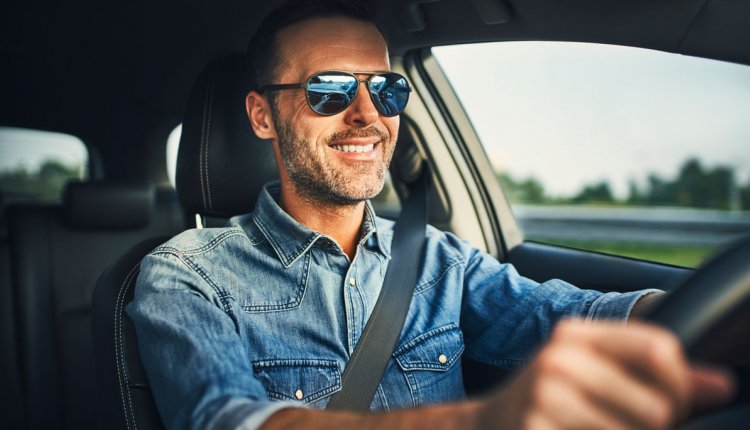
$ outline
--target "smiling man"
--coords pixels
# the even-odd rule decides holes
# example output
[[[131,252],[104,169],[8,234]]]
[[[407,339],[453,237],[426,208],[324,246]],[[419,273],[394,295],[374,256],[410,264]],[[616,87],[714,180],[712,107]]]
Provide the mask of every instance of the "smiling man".
[[[590,320],[626,320],[640,299],[652,291],[621,294],[581,290],[557,279],[538,284],[449,233],[428,227],[423,265],[400,341],[371,404],[372,414],[362,414],[321,410],[341,385],[341,376],[378,298],[390,256],[393,223],[377,217],[368,201],[380,191],[396,144],[400,114],[407,104],[409,89],[406,78],[391,72],[386,42],[366,11],[346,1],[297,1],[286,4],[266,18],[249,48],[259,88],[246,96],[247,113],[255,133],[273,145],[281,181],[266,185],[253,212],[233,218],[225,229],[189,230],[156,249],[143,261],[134,300],[127,309],[136,325],[141,353],[161,416],[168,428],[337,428],[341,427],[558,429],[563,428],[666,428],[688,414],[691,408],[722,401],[730,394],[730,380],[718,373],[691,367],[674,337],[660,328],[638,323],[584,322]],[[508,384],[485,399],[466,401],[460,363],[463,355],[490,365],[508,368],[527,366]]]

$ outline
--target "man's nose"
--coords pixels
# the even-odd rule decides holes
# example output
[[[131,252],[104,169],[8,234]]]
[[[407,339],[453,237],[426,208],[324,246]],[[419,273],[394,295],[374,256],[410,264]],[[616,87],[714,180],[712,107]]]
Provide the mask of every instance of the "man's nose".
[[[358,126],[365,126],[373,123],[379,118],[379,113],[376,108],[371,99],[366,81],[361,81],[357,84],[360,86],[353,102],[345,112],[346,116],[346,122],[351,125]]]

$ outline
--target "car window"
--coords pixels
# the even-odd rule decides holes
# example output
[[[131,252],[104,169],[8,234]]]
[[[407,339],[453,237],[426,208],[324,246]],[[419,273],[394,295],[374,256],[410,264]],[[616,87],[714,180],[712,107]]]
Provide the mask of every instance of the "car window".
[[[434,54],[472,122],[525,235],[524,239],[685,266],[696,266],[718,248],[750,229],[750,120],[750,67],[636,48],[590,44],[550,42],[506,42],[433,48]]]
[[[79,180],[87,178],[88,154],[85,144],[77,137],[67,134],[28,129],[0,127],[0,187],[3,204],[22,202],[59,202],[65,182],[72,179]]]
[[[387,174],[383,190],[375,197],[371,200],[376,213],[380,216],[388,218],[395,218],[400,210],[400,203],[397,195],[392,185],[391,176]],[[182,125],[180,124],[172,131],[168,137],[166,148],[167,152],[166,161],[167,159],[167,171],[170,182],[173,188],[176,183],[175,178],[177,154],[182,130]]]

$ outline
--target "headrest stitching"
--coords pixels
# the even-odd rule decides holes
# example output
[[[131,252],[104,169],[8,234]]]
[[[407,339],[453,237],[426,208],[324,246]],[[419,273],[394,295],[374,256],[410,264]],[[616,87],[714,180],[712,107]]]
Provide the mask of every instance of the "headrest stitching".
[[[212,80],[216,70],[216,66],[212,66],[208,75],[208,84],[206,85],[206,89],[204,97],[204,105],[202,111],[201,135],[199,157],[199,176],[201,188],[201,194],[204,211],[207,208],[207,200],[205,180],[203,175],[204,165],[204,148],[205,144],[208,115],[207,105],[210,104],[211,98],[211,87],[210,83]]]
[[[214,74],[209,84],[211,89],[210,95],[211,99],[208,108],[208,121],[206,134],[205,157],[205,169],[206,187],[208,198],[208,210],[213,211],[210,181],[208,157],[209,153],[209,147],[211,140],[211,131],[212,117],[213,99],[216,91],[217,73]]]

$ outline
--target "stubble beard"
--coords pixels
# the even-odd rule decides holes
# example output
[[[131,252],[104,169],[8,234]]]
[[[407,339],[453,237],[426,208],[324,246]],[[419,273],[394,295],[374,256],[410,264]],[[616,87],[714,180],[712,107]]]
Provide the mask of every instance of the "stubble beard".
[[[322,156],[320,152],[313,150],[314,146],[307,140],[299,136],[289,124],[273,119],[278,136],[281,155],[290,179],[298,194],[312,203],[337,206],[350,206],[376,196],[383,188],[385,175],[393,155],[394,145],[385,133],[372,127],[366,128],[354,128],[328,136],[324,145],[338,140],[376,136],[380,138],[379,144],[383,155],[381,159],[372,161],[349,161],[346,166],[328,157]]]

